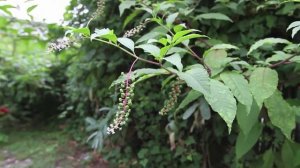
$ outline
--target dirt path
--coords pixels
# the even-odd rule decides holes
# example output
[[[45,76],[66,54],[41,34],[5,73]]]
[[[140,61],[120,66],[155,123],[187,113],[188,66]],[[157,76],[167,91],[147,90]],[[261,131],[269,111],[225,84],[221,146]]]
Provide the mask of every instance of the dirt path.
[[[105,162],[99,154],[93,153],[91,149],[78,144],[76,141],[70,140],[70,138],[61,131],[47,131],[25,130],[11,130],[5,134],[9,135],[8,136],[8,141],[4,143],[0,143],[0,168],[107,168],[108,166],[107,162]]]
[[[28,167],[32,166],[33,162],[30,158],[28,158],[24,160],[19,160],[8,151],[4,150],[2,151],[0,151],[2,156],[4,156],[4,160],[0,161],[0,167],[3,168],[30,168]]]

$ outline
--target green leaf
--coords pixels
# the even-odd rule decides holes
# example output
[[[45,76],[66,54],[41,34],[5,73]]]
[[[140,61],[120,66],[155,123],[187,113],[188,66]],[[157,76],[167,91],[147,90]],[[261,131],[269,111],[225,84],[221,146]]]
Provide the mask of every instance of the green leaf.
[[[295,127],[296,120],[294,111],[290,105],[284,100],[279,91],[276,91],[272,96],[265,100],[265,105],[268,110],[268,115],[270,119],[272,124],[277,127],[281,129],[282,133],[289,139],[291,139],[291,133],[292,131]]]
[[[113,43],[117,43],[117,37],[114,33],[113,30],[112,30],[105,28],[103,29],[99,29],[101,30],[97,29],[96,28],[95,33],[92,34],[90,38],[92,40],[98,37],[106,39],[113,42]]]
[[[179,13],[177,12],[178,13],[174,13],[168,16],[166,20],[166,23],[170,25],[173,24],[173,23],[177,17]]]
[[[240,132],[237,138],[236,147],[236,158],[239,159],[244,155],[254,146],[261,134],[262,130],[262,126],[258,123],[256,123],[256,124],[251,130],[247,136],[244,133]]]
[[[84,27],[84,28],[73,29],[72,32],[82,34],[88,36],[90,35],[90,31],[88,27]]]
[[[142,14],[142,10],[135,10],[129,15],[128,15],[124,21],[123,26],[123,30],[131,21],[135,20],[133,19],[136,18],[141,12]]]
[[[239,102],[250,107],[253,99],[250,91],[248,82],[244,77],[244,76],[236,72],[230,71],[232,72],[222,72],[220,76],[223,81],[230,89]]]
[[[126,1],[122,1],[120,5],[119,4],[119,8],[120,16],[122,16],[122,15],[126,9],[128,9],[135,5],[137,3],[135,1],[127,0]]]
[[[264,164],[263,162],[262,168],[272,168],[274,165],[274,154],[272,150],[272,147],[271,149],[267,150],[263,156]]]
[[[148,33],[144,35],[139,39],[135,42],[138,43],[140,43],[146,41],[150,40],[148,39],[153,39],[163,35],[166,35],[167,31],[167,30],[160,26],[153,29],[153,30]]]
[[[292,56],[291,54],[286,53],[282,51],[274,51],[275,54],[268,58],[267,58],[265,62],[269,63],[272,62],[281,61],[286,59]]]
[[[289,30],[296,27],[300,26],[300,21],[294,21],[296,22],[292,22],[288,27],[287,30]]]
[[[293,28],[292,33],[291,37],[292,36],[293,39],[295,35],[299,32],[300,28],[300,26]]]
[[[235,100],[233,95],[227,86],[217,80],[211,79],[210,82],[210,94],[204,94],[205,97],[208,103],[209,103],[213,110],[217,112],[223,119],[226,123],[230,133],[231,129],[232,123],[236,115],[237,108],[236,105],[236,100]]]
[[[159,58],[160,54],[160,50],[157,46],[150,44],[143,44],[138,46],[135,48],[139,48],[143,49],[146,53],[149,53],[156,58]]]
[[[184,80],[187,84],[189,86],[195,90],[200,92],[201,93],[205,94],[209,94],[209,90],[210,86],[208,85],[210,84],[209,80],[209,76],[207,72],[203,66],[199,64],[197,64],[193,66],[193,68],[184,72],[178,72],[178,75],[181,80]]]
[[[258,122],[258,118],[260,113],[260,108],[255,101],[256,100],[253,100],[252,105],[250,108],[250,109],[246,106],[240,103],[238,104],[237,109],[237,121],[239,126],[241,130],[244,134],[246,136],[247,136],[254,125]]]
[[[182,117],[184,121],[185,120],[188,119],[196,110],[196,109],[199,105],[199,103],[195,103],[187,109],[184,113]]]
[[[248,55],[250,55],[253,51],[266,44],[289,44],[291,43],[287,40],[279,38],[266,38],[261,40],[260,40],[254,43],[250,48],[247,54]]]
[[[127,38],[123,38],[125,37],[121,38],[118,38],[118,42],[119,42],[123,45],[129,49],[133,52],[134,52],[134,43],[131,39]]]
[[[200,99],[200,103],[199,107],[200,106],[199,108],[201,113],[202,118],[205,120],[209,120],[211,117],[211,111],[208,103],[202,96]]]
[[[189,30],[185,30],[177,32],[173,37],[172,42],[174,43],[180,38],[194,31],[195,30],[190,29]]]
[[[278,83],[278,75],[276,71],[269,68],[258,67],[260,68],[256,68],[252,73],[250,77],[250,89],[255,99],[259,105],[260,106],[263,102],[264,100],[268,98],[276,91]]]
[[[181,24],[174,26],[173,29],[175,33],[177,33],[183,29],[183,28],[187,28],[186,27],[184,24]]]
[[[9,9],[14,8],[16,8],[14,6],[10,5],[2,5],[0,6],[0,10],[1,10],[7,14],[11,16],[12,16],[11,10],[10,12]]]
[[[230,61],[232,61],[232,58],[227,57],[227,52],[224,50],[212,50],[205,52],[204,57],[204,61],[207,66],[211,69],[211,73],[213,77],[214,76],[218,74],[223,71],[223,70]]]
[[[154,75],[167,74],[167,71],[163,69],[144,68],[140,69],[138,69],[132,72],[131,74],[131,78],[134,79],[141,77],[145,75]],[[120,75],[118,79],[114,81],[113,82],[110,87],[110,88],[125,81],[126,79],[126,74],[122,75]]]
[[[194,19],[208,19],[223,20],[233,22],[229,17],[221,13],[207,13],[199,15]]]
[[[229,44],[217,44],[215,45],[209,49],[212,50],[226,50],[230,49],[239,50],[239,48],[233,45]]]
[[[179,110],[184,108],[189,104],[197,99],[201,96],[203,95],[199,92],[195,90],[191,90],[191,92],[190,90],[187,96],[186,96],[180,104],[179,107],[174,111],[179,111]]]
[[[27,13],[29,13],[35,9],[38,5],[33,5],[28,8],[27,9]]]
[[[287,31],[290,29],[294,29],[292,31],[292,37],[293,39],[296,34],[300,29],[300,21],[296,21],[292,23],[288,26]]]
[[[179,54],[176,53],[168,57],[166,57],[163,59],[170,63],[176,66],[179,71],[181,72],[183,68],[183,66],[181,62],[181,58]]]
[[[178,38],[174,44],[175,45],[179,44],[187,40],[189,40],[195,38],[207,37],[208,36],[197,34],[191,34],[181,37],[179,39]]]
[[[295,154],[289,141],[287,140],[285,140],[284,144],[282,146],[281,151],[281,155],[282,161],[284,165],[284,167],[288,168],[288,167],[290,168],[295,167],[294,164],[294,160],[291,158],[295,158]]]

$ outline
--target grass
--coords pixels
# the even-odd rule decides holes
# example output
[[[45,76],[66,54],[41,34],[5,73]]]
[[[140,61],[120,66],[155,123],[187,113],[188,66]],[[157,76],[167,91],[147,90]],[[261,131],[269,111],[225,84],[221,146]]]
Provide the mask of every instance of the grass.
[[[69,148],[68,144],[69,140],[68,136],[61,131],[56,130],[52,131],[46,130],[5,130],[6,134],[8,137],[7,142],[3,143],[0,143],[0,161],[8,156],[4,156],[3,151],[7,151],[14,157],[19,160],[24,160],[28,158],[32,160],[34,164],[33,168],[54,168],[58,163],[60,166],[65,165],[62,167],[68,167],[68,165],[72,165],[70,160],[66,159],[67,156],[70,156],[75,153],[74,150],[76,149]]]

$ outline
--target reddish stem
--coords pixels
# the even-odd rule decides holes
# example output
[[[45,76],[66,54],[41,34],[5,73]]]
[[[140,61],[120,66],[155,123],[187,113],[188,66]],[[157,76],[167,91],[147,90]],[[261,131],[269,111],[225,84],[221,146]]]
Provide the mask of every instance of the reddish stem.
[[[138,58],[136,59],[135,60],[132,64],[130,68],[128,73],[127,74],[126,79],[125,96],[123,102],[123,109],[124,113],[126,111],[127,99],[128,92],[129,88],[128,89],[129,85],[129,82],[132,70],[135,64],[138,60]]]

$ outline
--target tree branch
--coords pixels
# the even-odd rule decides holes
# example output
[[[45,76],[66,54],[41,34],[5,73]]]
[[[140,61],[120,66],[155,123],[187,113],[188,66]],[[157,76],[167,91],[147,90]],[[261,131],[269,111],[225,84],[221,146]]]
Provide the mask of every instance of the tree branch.
[[[296,56],[298,55],[293,55],[287,58],[286,59],[274,64],[269,65],[270,68],[273,68],[279,66],[288,62],[290,61],[288,60],[290,60]]]

